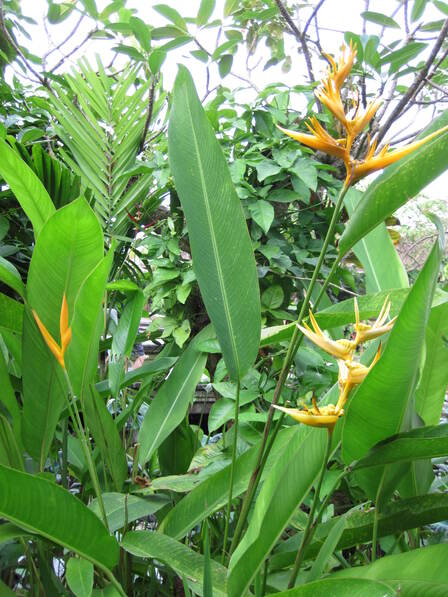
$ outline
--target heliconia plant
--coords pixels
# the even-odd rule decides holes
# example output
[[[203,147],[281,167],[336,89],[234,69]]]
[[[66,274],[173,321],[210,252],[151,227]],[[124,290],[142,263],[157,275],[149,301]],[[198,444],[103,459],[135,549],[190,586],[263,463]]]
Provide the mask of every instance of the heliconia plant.
[[[8,142],[0,138],[0,173],[31,222],[35,240],[26,283],[16,271],[0,263],[0,277],[14,294],[1,294],[0,413],[0,543],[16,548],[14,574],[1,574],[0,589],[21,594],[134,595],[265,596],[433,594],[448,592],[447,544],[428,545],[420,528],[448,519],[448,498],[434,478],[430,459],[448,457],[448,424],[438,425],[448,381],[446,357],[448,294],[436,286],[444,253],[444,231],[437,217],[428,215],[436,227],[432,249],[411,288],[383,226],[383,219],[448,166],[448,115],[443,113],[424,137],[392,152],[369,138],[364,157],[356,158],[355,145],[381,106],[379,97],[362,109],[356,96],[348,113],[341,92],[356,60],[357,48],[351,43],[337,60],[327,54],[329,69],[314,95],[338,124],[325,128],[317,114],[306,123],[308,132],[277,128],[302,145],[343,161],[344,172],[322,245],[303,296],[296,296],[296,321],[270,326],[264,313],[292,314],[259,294],[261,272],[254,255],[257,236],[247,227],[247,211],[238,194],[226,156],[188,70],[180,66],[170,100],[167,152],[175,210],[184,212],[188,241],[174,250],[192,257],[192,269],[177,298],[186,301],[196,279],[202,319],[189,341],[165,343],[155,358],[134,369],[130,367],[133,344],[149,337],[138,332],[142,314],[156,315],[147,304],[151,291],[165,283],[154,274],[132,280],[120,275],[123,249],[131,226],[124,214],[133,189],[140,198],[145,163],[135,164],[141,122],[134,126],[128,110],[123,124],[118,108],[108,115],[116,128],[126,127],[130,152],[121,147],[116,132],[109,138],[90,117],[85,140],[73,126],[90,114],[82,97],[83,115],[62,86],[51,100],[62,138],[66,135],[66,157],[88,185],[87,152],[96,163],[109,163],[109,187],[95,171],[95,190],[56,208],[42,182]],[[368,259],[378,290],[321,307],[343,257],[353,248]],[[124,101],[120,86],[108,80],[102,66],[95,77],[83,63],[83,75],[69,77],[68,84],[95,97],[100,111]],[[206,379],[224,396],[210,410],[208,438],[188,417],[197,386]],[[300,356],[319,359],[334,375],[324,392],[301,393]],[[388,240],[389,272],[371,258],[371,247],[383,232]],[[386,171],[361,193],[353,188],[357,181],[382,168]],[[158,7],[181,30],[184,22],[174,9]],[[337,256],[331,253],[336,231],[340,232]],[[121,85],[131,85],[135,72],[121,77]],[[147,82],[135,101],[140,113]],[[280,143],[292,143],[273,126]],[[169,335],[150,332],[154,343]],[[351,496],[340,509],[340,495]],[[112,147],[118,162],[105,155]],[[426,164],[428,155],[436,155],[436,163]],[[160,270],[169,265],[158,255]],[[340,223],[345,208],[350,219]],[[390,199],[395,188],[405,189]]]

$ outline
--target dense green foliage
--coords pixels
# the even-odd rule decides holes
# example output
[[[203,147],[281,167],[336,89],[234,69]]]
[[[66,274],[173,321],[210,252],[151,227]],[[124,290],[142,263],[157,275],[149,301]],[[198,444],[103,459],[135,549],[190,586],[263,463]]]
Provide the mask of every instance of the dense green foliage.
[[[448,167],[446,131],[389,167],[372,182],[345,183],[344,161],[291,140],[276,125],[309,135],[303,121],[314,115],[342,148],[344,128],[314,95],[322,48],[318,18],[325,2],[302,4],[277,0],[202,0],[194,6],[152,5],[154,26],[123,0],[49,2],[45,25],[55,32],[70,26],[71,33],[49,52],[33,47],[33,22],[17,0],[4,0],[0,10],[0,593],[26,595],[187,595],[240,597],[246,595],[396,595],[445,594],[448,590],[446,535],[448,431],[441,418],[448,381],[448,293],[441,273],[445,233],[438,218],[427,213],[432,226],[431,250],[411,285],[388,226],[395,211],[418,194]],[[385,14],[357,2],[364,30],[338,36],[357,47],[343,108],[356,104],[354,121],[378,92],[386,89],[384,106],[361,131],[352,150],[360,161],[371,133],[381,140],[407,110],[434,116],[422,137],[446,125],[447,3],[412,0]],[[299,418],[332,416],[353,357],[361,376],[343,409],[324,429],[297,423],[274,408],[278,404],[300,408]],[[367,330],[390,300],[390,316],[378,337],[338,359],[338,339],[354,340],[363,320]],[[266,73],[301,68],[296,83],[254,84],[250,67],[242,77],[240,63],[256,57]],[[114,57],[79,57],[92,39]],[[188,67],[181,65],[171,87],[165,77],[187,53]],[[317,341],[297,328],[296,322],[314,325]],[[70,52],[59,49],[73,42],[76,65],[69,68]],[[134,353],[145,342],[145,360]]]

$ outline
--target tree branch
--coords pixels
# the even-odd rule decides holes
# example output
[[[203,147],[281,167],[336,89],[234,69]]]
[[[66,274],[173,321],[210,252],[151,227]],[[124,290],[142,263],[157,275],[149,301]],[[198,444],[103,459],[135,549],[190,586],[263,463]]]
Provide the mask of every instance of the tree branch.
[[[431,67],[434,62],[441,47],[447,35],[448,29],[448,19],[446,19],[431,53],[428,59],[413,83],[394,109],[378,133],[378,143],[382,140],[389,129],[396,119],[401,115],[402,111],[415,96],[419,89],[421,84],[425,79]]]
[[[148,102],[148,108],[141,140],[139,148],[138,153],[142,152],[144,148],[149,126],[152,118],[154,105],[155,88],[158,81],[158,77],[152,74],[151,79],[151,83],[149,91]]]

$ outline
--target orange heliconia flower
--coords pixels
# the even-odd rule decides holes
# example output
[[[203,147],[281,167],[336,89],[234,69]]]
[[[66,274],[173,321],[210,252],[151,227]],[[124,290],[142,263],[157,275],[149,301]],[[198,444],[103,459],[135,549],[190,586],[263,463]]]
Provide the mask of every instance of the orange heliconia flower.
[[[340,92],[343,84],[351,71],[356,54],[356,47],[350,43],[349,49],[343,45],[341,55],[337,63],[330,55],[324,54],[330,64],[327,74],[315,92],[317,98],[333,115],[344,127],[347,136],[341,139],[334,139],[313,116],[306,125],[311,134],[301,133],[278,127],[284,133],[310,148],[322,151],[343,160],[346,170],[345,187],[373,172],[384,168],[399,160],[440,134],[448,130],[448,125],[422,139],[414,142],[400,149],[390,152],[388,144],[375,155],[376,141],[371,143],[369,139],[367,152],[363,160],[354,159],[351,155],[352,145],[357,136],[361,134],[374,117],[382,102],[377,98],[368,105],[364,113],[360,113],[358,97],[353,102],[354,114],[351,118],[346,113]]]
[[[47,345],[63,369],[65,369],[64,354],[71,340],[71,328],[68,324],[68,307],[65,293],[64,293],[61,307],[60,318],[60,339],[61,345],[58,344],[51,335],[39,317],[34,309],[32,311],[34,318]]]

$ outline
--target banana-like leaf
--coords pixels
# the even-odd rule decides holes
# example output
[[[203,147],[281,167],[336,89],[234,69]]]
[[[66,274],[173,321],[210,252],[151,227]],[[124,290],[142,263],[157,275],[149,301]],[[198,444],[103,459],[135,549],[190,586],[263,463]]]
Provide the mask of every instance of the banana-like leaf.
[[[214,335],[212,327],[208,326],[201,331],[192,341],[179,359],[170,375],[151,402],[148,409],[139,432],[138,440],[140,445],[139,460],[142,465],[148,461],[154,452],[160,445],[181,422],[185,416],[196,387],[199,382],[204,371],[207,355],[196,348],[198,343]]]
[[[330,579],[346,579],[351,578],[377,580],[385,583],[403,595],[412,595],[416,597],[422,595],[445,595],[448,591],[448,568],[446,564],[448,553],[448,544],[432,545],[400,554],[384,557],[367,566],[350,568],[332,575]]]
[[[380,222],[373,230],[366,235],[353,247],[353,251],[362,264],[366,278],[366,292],[370,294],[389,289],[404,288],[409,286],[407,274],[388,233],[384,222]],[[362,199],[363,194],[355,189],[350,189],[346,196],[344,203],[350,216],[353,214]]]
[[[0,515],[5,518],[29,531],[34,532],[78,554],[103,568],[113,568],[118,561],[119,549],[115,538],[109,535],[99,519],[79,499],[63,488],[48,480],[8,468],[0,465],[0,484],[2,488],[0,495]]]
[[[384,354],[355,392],[350,402],[345,416],[342,441],[344,462],[349,463],[364,457],[375,444],[397,433],[409,429],[409,406],[415,390],[427,324],[441,260],[443,244],[443,230],[441,234],[408,296],[392,329]],[[364,487],[370,486],[369,493],[376,488],[381,477],[377,470],[362,471]]]
[[[134,531],[126,534],[121,544],[125,550],[137,556],[146,558],[150,557],[165,563],[173,569],[180,576],[186,578],[188,583],[195,594],[206,597],[203,592],[204,578],[204,556],[194,551],[183,544],[165,535],[146,531]],[[211,559],[210,564],[213,593],[214,597],[227,597],[226,587],[227,583],[227,569]]]
[[[5,259],[2,257],[0,257],[0,281],[2,282],[11,288],[16,292],[23,298],[25,293],[25,287],[22,281],[19,273],[15,267]]]
[[[130,523],[155,513],[170,501],[165,495],[152,495],[145,497],[145,499],[130,494],[112,493],[102,493],[103,501],[109,528],[112,533],[124,527],[126,521]],[[96,498],[89,504],[89,508],[101,519],[101,514],[97,499]]]
[[[245,594],[258,570],[270,553],[299,505],[309,492],[320,469],[324,458],[327,430],[300,426],[289,444],[288,448],[270,472],[265,481],[257,498],[252,516],[246,533],[231,557],[229,568],[228,597],[239,597]]]
[[[21,158],[18,153],[11,148],[3,139],[0,139],[0,174],[7,183],[26,214],[30,220],[33,226],[36,238],[39,234],[48,218],[55,212],[54,206],[45,188],[37,176],[31,169]]]
[[[276,593],[276,597],[368,597],[394,597],[396,594],[395,590],[385,583],[374,580],[353,578],[345,579],[339,579],[328,578],[317,581],[308,583],[290,590]]]
[[[27,305],[23,334],[23,415],[22,434],[25,447],[31,456],[38,461],[43,469],[67,391],[60,366],[45,343],[31,313],[33,307],[52,336],[59,342],[59,321],[63,295],[66,294],[70,321],[73,316],[76,295],[86,278],[103,257],[103,238],[100,225],[95,215],[84,199],[80,198],[57,211],[47,222],[39,235],[30,264],[27,286]]]
[[[428,494],[422,496],[412,497],[389,503],[378,515],[378,538],[383,537],[442,521],[448,518],[448,494]],[[371,542],[375,511],[366,504],[362,507],[357,506],[344,515],[345,519],[345,527],[336,547],[337,550],[348,549],[359,544]],[[302,532],[279,544],[270,559],[270,569],[275,570],[288,567],[293,565],[302,536]],[[335,517],[319,525],[312,541],[305,552],[305,559],[314,559],[334,527],[342,517]]]
[[[223,507],[227,501],[231,468],[230,463],[228,466],[205,480],[182,499],[176,505],[167,515],[161,523],[159,531],[177,539],[181,538],[192,528],[213,512]],[[233,483],[233,494],[235,498],[243,493],[247,488],[250,477],[255,465],[260,444],[257,444],[236,459]],[[265,466],[263,480],[282,457],[282,453],[288,450],[289,443],[294,439],[298,431],[297,427],[292,427],[280,430]]]
[[[371,184],[353,213],[341,238],[338,246],[341,257],[345,255],[355,244],[411,198],[415,196],[433,180],[439,176],[448,166],[448,130],[433,139],[409,155],[390,166]],[[426,128],[418,138],[422,138],[442,128],[448,124],[448,111],[446,111]]]
[[[406,432],[398,434],[387,439],[373,447],[365,457],[356,462],[352,468],[355,470],[399,462],[409,462],[420,459],[430,459],[439,457],[448,456],[448,424],[443,424],[438,426],[422,427]]]
[[[230,376],[235,380],[240,379],[254,362],[259,348],[261,323],[259,289],[255,261],[243,211],[232,182],[225,158],[197,95],[191,75],[185,67],[180,67],[175,83],[169,129],[169,159],[177,190],[185,213],[191,246],[194,269],[207,311],[214,326]]]
[[[448,381],[448,347],[446,341],[448,334],[448,302],[432,307],[426,332],[425,347],[425,361],[423,371],[415,395],[415,406],[418,414],[427,425],[435,425],[439,422],[445,397]]]

